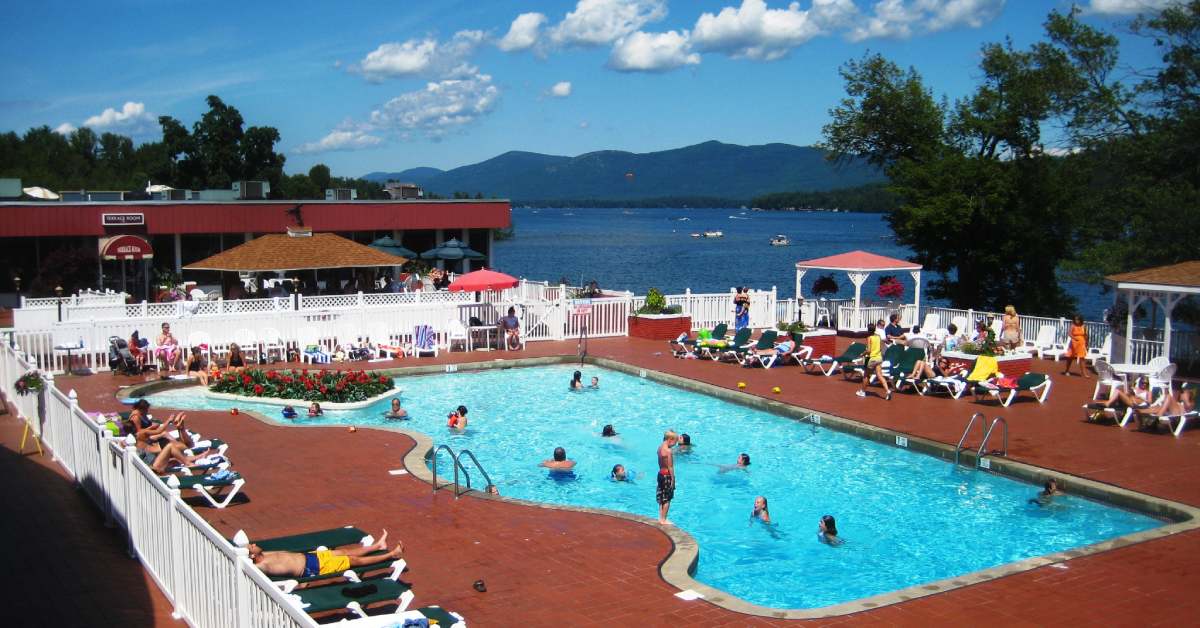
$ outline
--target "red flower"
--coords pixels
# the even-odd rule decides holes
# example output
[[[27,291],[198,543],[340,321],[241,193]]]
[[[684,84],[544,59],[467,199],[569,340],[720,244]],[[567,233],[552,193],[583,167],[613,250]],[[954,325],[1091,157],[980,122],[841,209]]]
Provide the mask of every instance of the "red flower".
[[[310,390],[309,391],[313,390],[314,386],[312,382],[310,381],[305,381],[304,383],[306,390]]]
[[[273,379],[276,377],[276,373],[272,371],[268,371],[267,373],[266,371],[266,378],[269,379]]]
[[[378,382],[381,384],[388,384],[388,378],[385,376],[380,376]]]
[[[319,388],[319,390],[322,394],[326,394],[328,390],[326,386],[322,384]]]
[[[258,385],[256,384],[253,389],[256,396],[261,396],[262,392],[263,394],[264,389],[262,385]]]
[[[242,381],[244,385],[249,385],[252,381],[251,377],[248,375],[243,375],[242,377]]]
[[[344,383],[338,383],[336,386],[336,390],[340,392],[341,391],[342,391],[346,388],[346,384]]]

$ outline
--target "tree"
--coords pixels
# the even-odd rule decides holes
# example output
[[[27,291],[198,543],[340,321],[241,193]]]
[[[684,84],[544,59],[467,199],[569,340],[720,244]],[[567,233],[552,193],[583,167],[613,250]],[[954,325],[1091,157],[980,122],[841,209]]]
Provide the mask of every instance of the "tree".
[[[243,166],[242,153],[240,145],[243,137],[243,119],[240,113],[234,108],[225,104],[218,96],[210,95],[205,99],[210,109],[193,125],[194,153],[188,156],[199,160],[203,170],[206,186],[213,188],[229,188],[234,180],[240,179],[243,174]]]
[[[316,164],[308,171],[308,176],[319,190],[329,189],[331,187],[330,183],[331,179],[329,167],[323,164]]]

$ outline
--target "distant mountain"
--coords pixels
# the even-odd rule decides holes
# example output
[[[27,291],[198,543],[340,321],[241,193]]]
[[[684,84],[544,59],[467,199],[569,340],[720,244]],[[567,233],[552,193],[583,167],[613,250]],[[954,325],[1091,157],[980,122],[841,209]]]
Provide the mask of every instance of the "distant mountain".
[[[363,178],[379,182],[390,180],[413,181],[431,192],[446,196],[458,191],[520,201],[594,199],[621,200],[666,197],[710,197],[747,200],[771,192],[818,191],[851,187],[885,180],[880,170],[860,161],[834,167],[820,149],[777,143],[755,146],[743,146],[711,141],[682,148],[641,154],[622,151],[599,151],[571,157],[512,151],[479,163],[444,171],[431,168],[416,168],[396,173],[373,172]]]

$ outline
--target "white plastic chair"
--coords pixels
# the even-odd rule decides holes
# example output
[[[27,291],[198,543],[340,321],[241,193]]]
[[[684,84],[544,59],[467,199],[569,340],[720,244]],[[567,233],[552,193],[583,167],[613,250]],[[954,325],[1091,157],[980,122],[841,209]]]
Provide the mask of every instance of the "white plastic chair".
[[[926,314],[920,328],[923,332],[928,333],[939,328],[940,328],[940,315],[931,312]]]
[[[1149,388],[1152,394],[1157,389],[1164,390],[1168,395],[1173,393],[1173,379],[1178,366],[1175,363],[1168,363],[1155,373],[1150,376],[1148,380]],[[1151,364],[1155,364],[1152,359]]]
[[[453,351],[456,342],[461,342],[464,351],[468,351],[470,343],[468,334],[466,329],[462,322],[456,318],[452,318],[447,321],[447,351]]]
[[[1101,347],[1097,348],[1088,348],[1085,358],[1094,365],[1101,360],[1107,362],[1111,360],[1111,354],[1112,338],[1110,334],[1105,337]]]
[[[263,357],[269,361],[273,352],[277,352],[282,360],[285,358],[285,347],[282,341],[280,332],[276,329],[268,327],[263,330],[262,345]]]
[[[952,318],[952,323],[956,328],[958,334],[970,333],[972,330],[967,317],[963,316],[957,316]]]
[[[1101,359],[1094,362],[1093,366],[1097,374],[1097,379],[1092,399],[1106,399],[1112,395],[1114,390],[1125,388],[1125,380],[1118,376],[1106,360]],[[1102,390],[1106,393],[1104,397],[1100,397]]]
[[[260,352],[258,341],[252,330],[245,328],[240,328],[235,335],[235,340],[241,349],[244,355],[249,359],[251,354],[256,358]]]

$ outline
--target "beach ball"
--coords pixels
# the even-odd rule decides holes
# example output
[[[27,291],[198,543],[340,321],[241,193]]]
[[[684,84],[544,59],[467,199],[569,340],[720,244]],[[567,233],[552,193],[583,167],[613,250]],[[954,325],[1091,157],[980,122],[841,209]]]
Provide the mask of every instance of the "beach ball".
[[[235,407],[236,408],[231,408],[230,413],[231,415],[235,416],[239,415],[239,409]]]
[[[739,390],[740,389],[745,389],[746,387],[746,383],[744,382],[738,382],[737,386]]]
[[[774,393],[777,394],[781,393],[781,388],[777,386],[772,389],[773,394]]]

